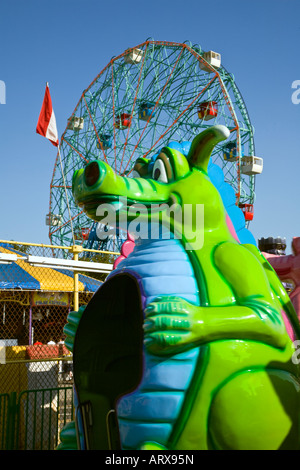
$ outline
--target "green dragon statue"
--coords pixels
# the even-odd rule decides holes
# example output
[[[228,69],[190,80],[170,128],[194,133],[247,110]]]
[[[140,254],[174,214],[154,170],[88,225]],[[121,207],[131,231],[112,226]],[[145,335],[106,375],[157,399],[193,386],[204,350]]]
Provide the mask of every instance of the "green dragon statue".
[[[113,206],[117,225],[126,214],[128,224],[138,217],[153,226],[168,225],[169,236],[140,237],[131,253],[119,263],[85,308],[71,314],[65,332],[67,336],[66,343],[73,352],[79,447],[93,449],[166,449],[170,450],[253,449],[299,449],[299,365],[293,360],[294,348],[293,341],[300,337],[298,321],[290,300],[275,272],[253,243],[242,244],[237,238],[219,193],[208,177],[208,165],[211,153],[215,145],[229,137],[229,130],[223,126],[214,126],[204,131],[194,139],[186,156],[174,148],[164,147],[153,163],[143,158],[136,162],[137,179],[119,176],[103,161],[94,161],[75,173],[73,179],[73,193],[76,203],[95,221],[104,221],[104,214],[98,210],[104,204]]]

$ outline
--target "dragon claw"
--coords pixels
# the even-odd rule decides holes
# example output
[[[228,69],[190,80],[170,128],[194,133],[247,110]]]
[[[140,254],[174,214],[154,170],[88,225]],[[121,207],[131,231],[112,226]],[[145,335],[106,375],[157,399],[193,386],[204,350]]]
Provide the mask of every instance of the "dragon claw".
[[[143,326],[145,334],[144,344],[152,352],[156,354],[168,352],[170,348],[179,348],[187,343],[190,338],[191,324],[189,316],[193,307],[188,302],[181,298],[172,296],[157,297],[153,302],[146,307],[145,312],[145,321]]]

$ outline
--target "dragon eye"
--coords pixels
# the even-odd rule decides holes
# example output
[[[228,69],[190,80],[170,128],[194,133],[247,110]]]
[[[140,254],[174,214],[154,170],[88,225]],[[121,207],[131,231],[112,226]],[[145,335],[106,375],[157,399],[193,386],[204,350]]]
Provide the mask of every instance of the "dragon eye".
[[[158,158],[155,162],[153,168],[152,174],[152,178],[157,181],[164,183],[168,183],[168,179],[166,169],[164,164],[162,160]]]

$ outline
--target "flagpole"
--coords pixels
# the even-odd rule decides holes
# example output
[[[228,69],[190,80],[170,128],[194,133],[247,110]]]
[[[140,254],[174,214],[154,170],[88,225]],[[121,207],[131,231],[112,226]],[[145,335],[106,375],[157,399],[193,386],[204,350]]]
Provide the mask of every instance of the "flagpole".
[[[58,143],[58,152],[60,163],[61,171],[63,179],[64,186],[66,198],[66,201],[68,209],[72,234],[73,244],[72,249],[71,251],[73,255],[73,259],[78,262],[78,254],[83,250],[81,246],[75,244],[75,240],[72,220],[67,191],[66,183],[63,169],[61,156],[60,151],[60,146]],[[73,277],[74,282],[73,286],[74,300],[74,305],[73,307],[75,312],[79,310],[79,273],[76,271],[74,271],[74,279]]]
[[[49,89],[49,82],[46,82],[46,89],[43,102],[38,121],[36,129],[36,132],[50,140],[52,144],[58,147],[58,153],[66,198],[66,202],[69,214],[73,245],[69,248],[72,253],[74,260],[78,260],[78,254],[83,251],[83,246],[75,244],[75,239],[74,234],[73,223],[70,208],[65,177],[62,162],[59,142],[56,124],[55,115],[53,111],[52,102]],[[74,310],[78,312],[79,306],[79,276],[78,272],[74,271]]]
[[[60,163],[61,171],[63,179],[64,187],[66,198],[66,202],[67,204],[70,221],[72,235],[73,245],[75,244],[75,240],[73,226],[70,208],[69,203],[65,178],[63,169],[61,156],[60,151],[60,146],[58,143],[58,152]]]
[[[59,140],[57,140],[58,153],[60,162],[61,171],[63,179],[65,192],[67,205],[70,219],[71,229],[72,235],[73,245],[75,244],[75,240],[74,235],[73,226],[69,202],[67,191],[65,178],[63,169],[61,156],[60,151],[60,149]],[[56,120],[55,122],[55,133],[57,137],[57,135]],[[49,82],[46,82],[46,89],[48,88],[49,90]],[[51,112],[52,110],[52,100],[51,102]],[[50,121],[51,123],[51,118]]]

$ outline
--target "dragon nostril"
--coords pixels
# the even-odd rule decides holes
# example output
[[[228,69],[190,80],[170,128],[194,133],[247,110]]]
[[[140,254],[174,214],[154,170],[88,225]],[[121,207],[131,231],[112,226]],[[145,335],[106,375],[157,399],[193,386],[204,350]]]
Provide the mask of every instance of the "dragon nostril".
[[[100,176],[100,171],[99,166],[97,162],[92,162],[86,166],[85,171],[85,177],[84,175],[86,185],[89,186],[93,186],[98,180]]]

